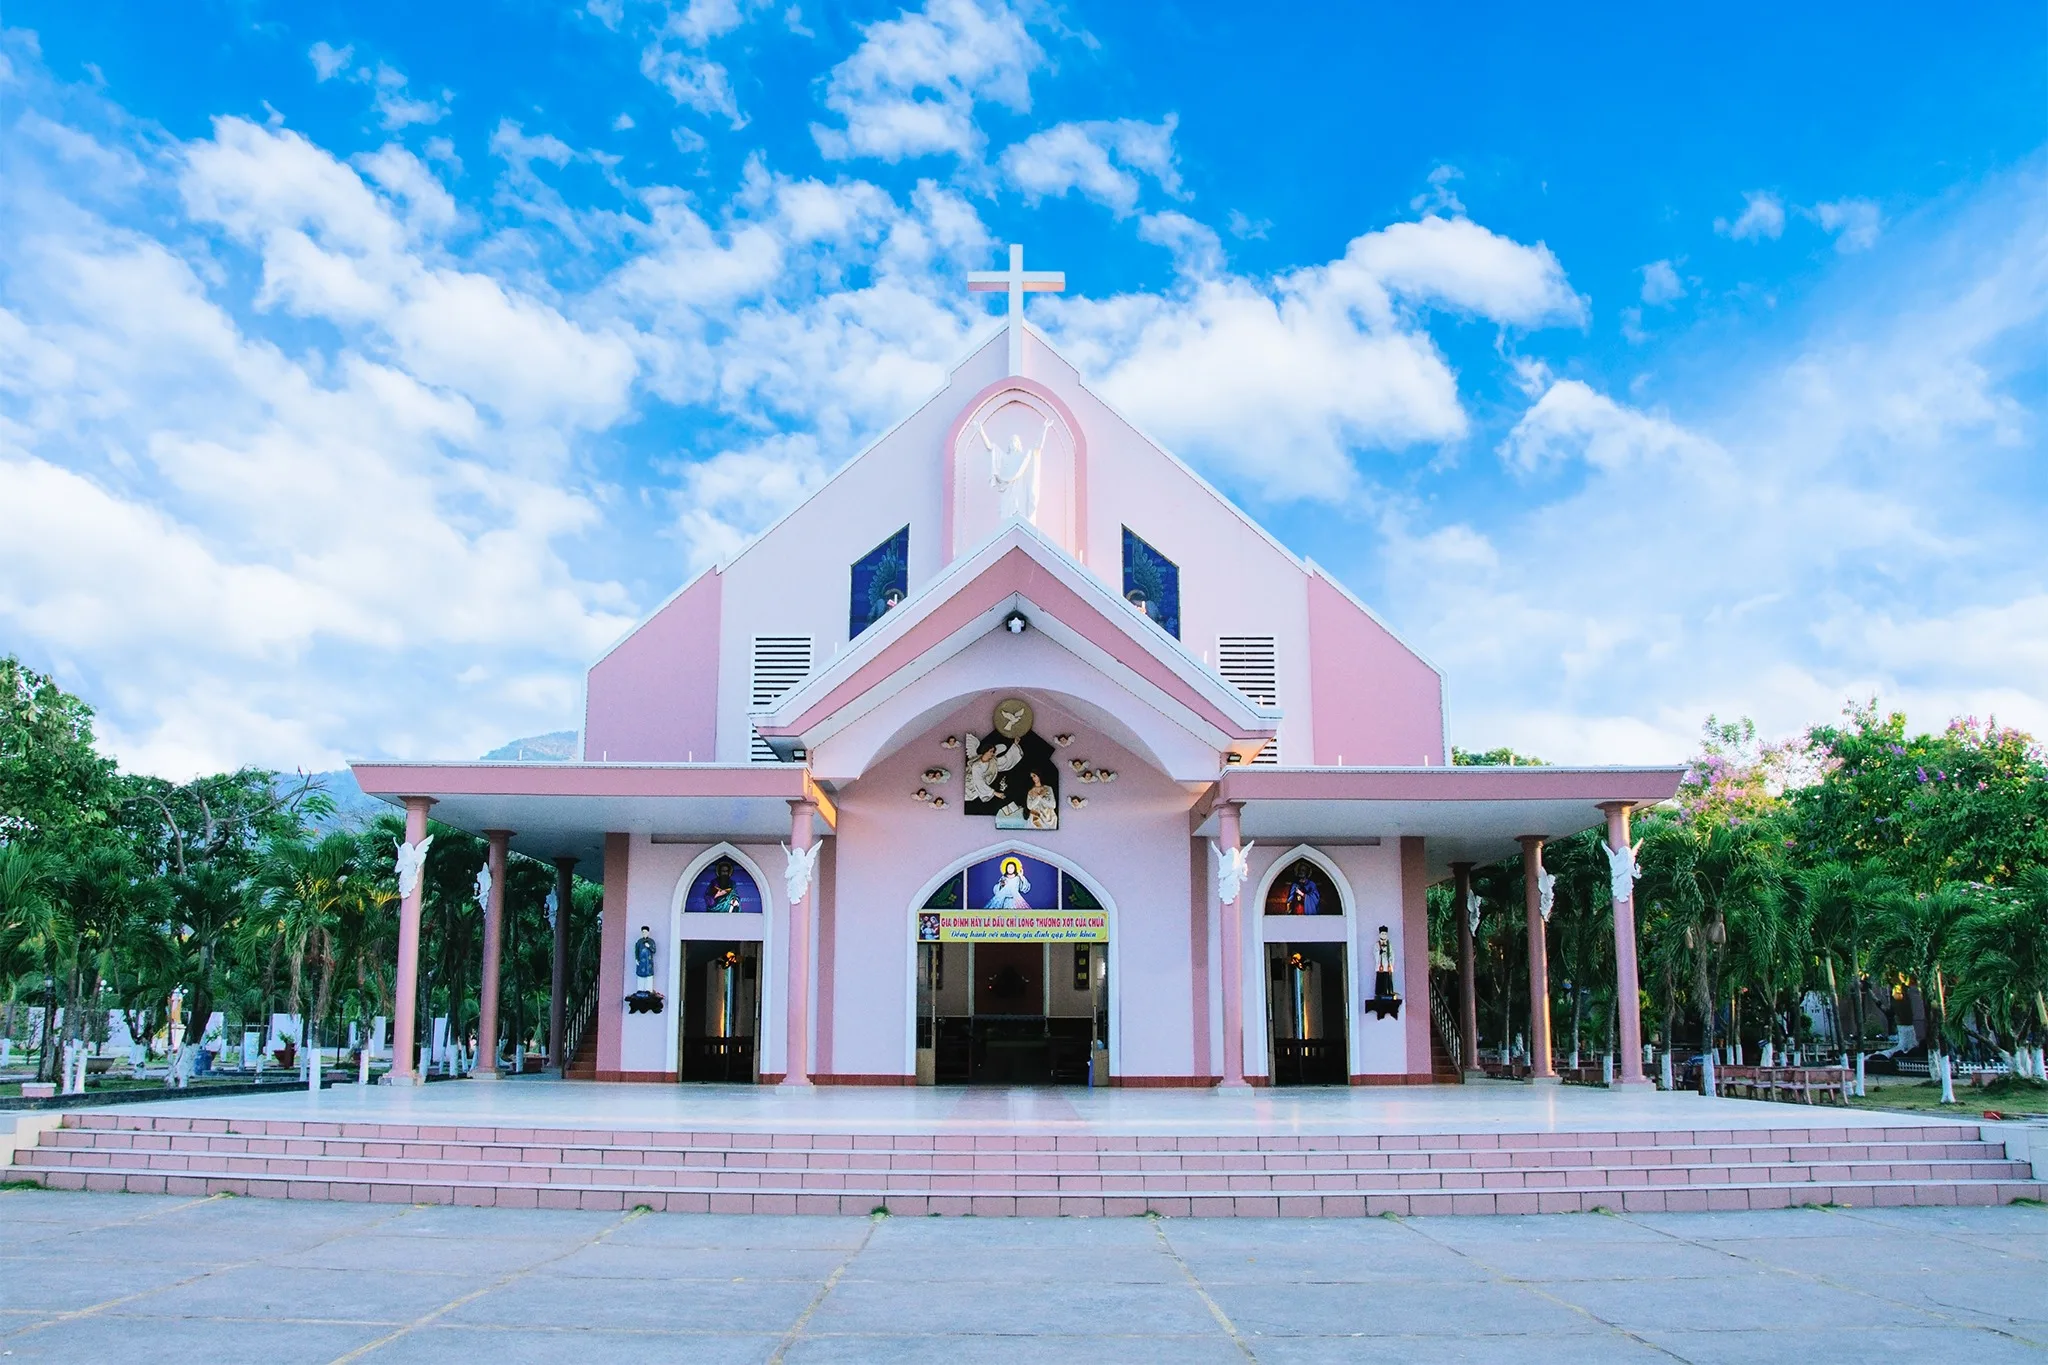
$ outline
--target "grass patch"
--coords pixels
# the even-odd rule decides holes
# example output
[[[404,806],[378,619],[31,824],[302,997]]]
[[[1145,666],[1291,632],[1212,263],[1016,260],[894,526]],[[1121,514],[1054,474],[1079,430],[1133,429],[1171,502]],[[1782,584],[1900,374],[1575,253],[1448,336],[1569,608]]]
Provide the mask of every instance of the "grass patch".
[[[26,1179],[12,1179],[0,1181],[0,1191],[31,1190],[38,1190],[44,1188],[38,1181]]]
[[[1942,1105],[1939,1084],[1931,1080],[1923,1082],[1870,1085],[1868,1095],[1848,1098],[1850,1108],[1882,1111],[1933,1112],[1960,1116],[1978,1114],[1989,1108],[2005,1114],[2048,1115],[2048,1085],[2029,1080],[2004,1077],[1982,1086],[1955,1085],[1956,1104]]]

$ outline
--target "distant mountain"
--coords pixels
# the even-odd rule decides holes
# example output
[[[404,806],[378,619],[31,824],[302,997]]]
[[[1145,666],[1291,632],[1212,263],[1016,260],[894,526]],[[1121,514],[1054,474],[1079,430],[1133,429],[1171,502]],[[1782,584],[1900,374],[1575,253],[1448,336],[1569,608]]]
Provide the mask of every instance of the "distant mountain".
[[[360,829],[377,815],[397,811],[394,806],[364,793],[351,771],[346,768],[310,775],[318,786],[336,805],[333,814],[312,823],[317,832]],[[482,756],[484,761],[541,762],[566,762],[575,760],[578,735],[576,731],[561,731],[514,740]],[[276,782],[280,791],[294,788],[298,780],[296,774],[280,774]]]
[[[575,760],[578,737],[577,731],[558,731],[512,741],[482,756],[484,761],[541,762],[567,762]]]

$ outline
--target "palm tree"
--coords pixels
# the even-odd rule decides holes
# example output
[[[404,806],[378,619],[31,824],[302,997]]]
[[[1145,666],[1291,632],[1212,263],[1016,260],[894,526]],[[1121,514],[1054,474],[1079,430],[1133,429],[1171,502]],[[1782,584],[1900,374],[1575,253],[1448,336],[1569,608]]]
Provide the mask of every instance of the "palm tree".
[[[1956,978],[1951,1005],[1960,1014],[1974,1009],[1990,1028],[1994,1045],[2006,1039],[2011,1047],[1999,1046],[2016,1075],[2027,1070],[2019,1058],[2023,1048],[2037,1046],[2048,1027],[2048,866],[2029,869],[2010,887],[1986,890],[1977,897],[1976,907],[1954,926],[1947,958]]]
[[[274,839],[267,845],[256,883],[266,912],[267,932],[273,933],[289,969],[291,1004],[296,1015],[304,1005],[308,973],[313,976],[312,1007],[306,1014],[306,1046],[317,1051],[319,1030],[329,1011],[339,957],[336,946],[360,894],[350,887],[351,874],[357,872],[358,845],[352,836],[337,831],[312,844],[296,839]]]
[[[1980,908],[1982,890],[1968,883],[1950,882],[1933,890],[1891,900],[1873,927],[1872,952],[1876,958],[1920,987],[1931,1019],[1930,1060],[1946,1054],[1950,1015],[1944,1007],[1945,985],[1940,969],[1951,950],[1951,939],[1961,921]],[[1945,1069],[1942,1074],[1944,1103],[1954,1102]]]
[[[21,845],[0,845],[0,961],[6,962],[9,975],[41,969],[47,981],[54,982],[61,962],[72,952],[75,938],[66,908],[54,892],[60,864]],[[52,993],[46,990],[43,999],[44,1015],[39,1044],[38,1077],[52,1078],[55,1053],[50,1045],[54,1024]]]

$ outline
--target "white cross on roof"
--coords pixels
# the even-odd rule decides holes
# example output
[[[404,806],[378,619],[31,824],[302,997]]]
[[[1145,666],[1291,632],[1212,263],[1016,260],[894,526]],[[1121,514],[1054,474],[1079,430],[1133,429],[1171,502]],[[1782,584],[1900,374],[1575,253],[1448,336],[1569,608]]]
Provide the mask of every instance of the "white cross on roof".
[[[1023,267],[1023,246],[1013,243],[1009,248],[1009,268],[1004,271],[969,272],[968,287],[971,292],[1006,291],[1008,296],[1008,353],[1009,373],[1014,376],[1022,374],[1023,314],[1023,295],[1027,292],[1058,292],[1064,289],[1064,272],[1040,271],[1026,272]]]

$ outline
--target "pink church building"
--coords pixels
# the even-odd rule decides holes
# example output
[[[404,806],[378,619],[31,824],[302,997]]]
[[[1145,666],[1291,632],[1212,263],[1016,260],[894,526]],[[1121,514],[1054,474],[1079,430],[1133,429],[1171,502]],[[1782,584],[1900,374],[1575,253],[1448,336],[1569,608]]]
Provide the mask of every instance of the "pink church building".
[[[1468,925],[1460,998],[1431,1002],[1425,889],[1493,860],[1605,823],[1611,849],[1627,850],[1629,810],[1673,795],[1679,768],[1450,767],[1442,674],[1322,568],[1297,556],[1099,396],[1022,316],[1022,293],[1063,281],[1024,269],[1013,247],[1010,268],[971,280],[1009,293],[1009,321],[961,360],[938,391],[738,553],[685,585],[589,667],[579,762],[357,763],[363,789],[405,807],[414,844],[434,819],[487,836],[498,871],[487,912],[481,1043],[494,1056],[502,861],[514,849],[602,881],[602,962],[593,989],[566,982],[558,950],[551,1040],[560,1067],[572,1032],[589,1034],[599,1081],[877,1085],[1048,1084],[1143,1086],[1432,1083],[1477,1067]],[[1615,875],[1621,1010],[1618,1082],[1643,1084],[1627,853]],[[403,898],[394,1079],[412,1080],[420,890]],[[1531,1044],[1538,1079],[1549,1073],[1543,888],[1529,879]]]

